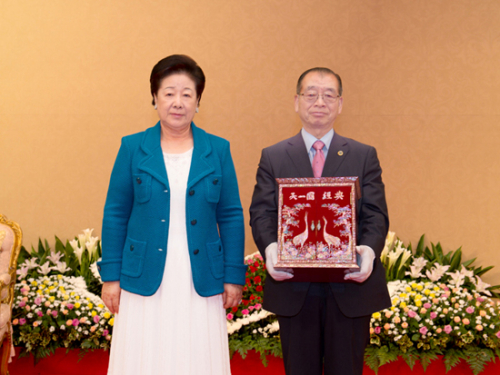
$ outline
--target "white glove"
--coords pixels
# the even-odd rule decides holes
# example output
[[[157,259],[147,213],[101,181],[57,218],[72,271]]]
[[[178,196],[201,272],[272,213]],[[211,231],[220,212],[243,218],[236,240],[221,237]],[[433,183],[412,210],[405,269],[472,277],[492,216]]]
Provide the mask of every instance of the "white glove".
[[[284,269],[284,271],[274,269],[274,265],[277,263],[278,257],[278,248],[277,241],[268,245],[265,250],[266,260],[266,267],[268,272],[273,279],[277,281],[280,281],[292,278],[293,276],[293,270],[289,269]]]
[[[344,278],[346,280],[350,280],[355,281],[361,283],[368,279],[371,274],[373,270],[373,266],[375,257],[375,253],[371,247],[365,245],[356,246],[356,251],[360,257],[360,265],[359,269],[347,269]],[[359,265],[359,259],[358,262]]]

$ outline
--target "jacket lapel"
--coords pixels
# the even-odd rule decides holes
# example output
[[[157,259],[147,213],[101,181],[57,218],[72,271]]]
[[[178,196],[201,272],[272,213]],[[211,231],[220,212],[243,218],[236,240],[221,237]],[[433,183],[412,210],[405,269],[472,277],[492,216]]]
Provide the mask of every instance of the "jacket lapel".
[[[338,169],[345,159],[349,151],[347,140],[343,137],[335,133],[330,145],[322,174],[323,177],[334,177]]]
[[[213,150],[209,141],[207,133],[203,130],[199,128],[193,123],[191,123],[191,129],[192,127],[194,145],[192,158],[188,181],[188,189],[194,185],[204,177],[216,170],[208,161],[208,157]]]
[[[307,177],[313,177],[313,173],[311,163],[309,158],[308,151],[303,140],[301,133],[299,132],[297,135],[289,139],[286,147],[286,151],[291,160],[295,167],[298,173],[298,177],[306,178]]]
[[[159,121],[154,127],[147,129],[141,144],[141,148],[146,155],[139,163],[138,169],[148,173],[165,185],[168,189],[169,186],[164,159],[161,147],[161,126]]]

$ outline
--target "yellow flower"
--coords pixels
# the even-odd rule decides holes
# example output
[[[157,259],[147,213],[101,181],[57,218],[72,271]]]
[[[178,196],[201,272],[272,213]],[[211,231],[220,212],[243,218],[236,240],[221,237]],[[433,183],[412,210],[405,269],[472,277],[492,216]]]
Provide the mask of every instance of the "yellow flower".
[[[110,314],[109,312],[106,312],[103,314],[104,318],[109,319],[111,315]]]
[[[70,297],[66,294],[63,295],[64,300],[68,300],[69,298]]]
[[[108,323],[109,323],[110,326],[113,326],[114,324],[114,318],[111,318]]]
[[[77,295],[75,298],[76,300],[80,300],[80,296]]]
[[[413,289],[417,289],[418,288],[418,284],[414,282],[411,284],[411,286]]]
[[[393,311],[395,311],[396,307],[395,309],[395,306],[391,306],[390,310]]]
[[[412,290],[413,289],[409,286],[406,286],[405,288],[406,292],[411,292]]]
[[[49,299],[51,302],[54,302],[55,298],[55,296],[50,296]]]
[[[427,296],[430,294],[430,290],[428,289],[426,289],[422,292]]]
[[[423,290],[423,286],[421,285],[417,285],[417,290],[422,291]]]
[[[81,304],[78,302],[76,303],[75,304],[74,306],[77,308],[80,308]]]
[[[419,300],[423,298],[424,297],[420,294],[416,294],[414,297],[415,300]]]
[[[422,302],[420,299],[415,301],[415,305],[418,307],[422,306]]]
[[[39,289],[39,291],[38,289],[36,293],[40,295],[44,294],[43,293],[43,291]]]
[[[407,294],[405,293],[401,293],[399,297],[402,298],[407,298]]]
[[[441,289],[437,286],[436,286],[432,289],[437,292],[438,291]]]
[[[91,313],[91,314],[93,318],[96,314],[97,316],[97,313],[94,309]]]
[[[432,298],[435,298],[436,296],[436,294],[435,293],[431,293],[428,295]]]
[[[74,296],[75,294],[75,292],[70,292],[70,296]]]
[[[50,283],[50,280],[48,279],[44,279],[43,283],[47,285],[51,284]]]
[[[60,280],[64,277],[60,274],[56,276],[58,277],[57,278]]]
[[[101,309],[104,307],[101,303],[100,305],[99,303],[98,308],[102,308]]]
[[[93,304],[91,303],[89,303],[88,306],[89,309],[92,309],[93,308]]]
[[[400,307],[403,308],[407,306],[405,302],[404,301],[400,303]]]
[[[36,286],[39,284],[35,281],[32,281],[31,284],[32,286]]]

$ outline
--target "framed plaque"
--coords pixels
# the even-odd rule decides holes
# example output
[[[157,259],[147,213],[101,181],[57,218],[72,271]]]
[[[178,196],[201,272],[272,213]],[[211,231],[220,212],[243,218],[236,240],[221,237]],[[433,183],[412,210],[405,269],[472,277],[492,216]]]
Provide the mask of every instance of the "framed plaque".
[[[356,204],[361,195],[359,186],[358,177],[337,177],[333,178],[277,178],[279,189],[278,240],[278,261],[275,267],[293,269],[294,277],[288,281],[337,282],[343,282],[345,268],[359,268],[355,249],[357,224],[356,215]]]

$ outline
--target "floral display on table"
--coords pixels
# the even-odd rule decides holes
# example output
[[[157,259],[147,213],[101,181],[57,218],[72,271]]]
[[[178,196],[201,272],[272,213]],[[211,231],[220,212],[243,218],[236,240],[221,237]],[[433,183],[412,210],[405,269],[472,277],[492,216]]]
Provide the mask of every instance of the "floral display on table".
[[[487,363],[500,357],[500,306],[492,298],[499,298],[499,287],[486,284],[481,277],[493,267],[477,267],[473,265],[475,259],[463,261],[461,249],[444,253],[441,244],[425,246],[423,235],[414,251],[411,245],[406,246],[390,231],[381,258],[385,268],[393,307],[373,314],[370,329],[370,343],[365,352],[365,364],[376,372],[380,366],[402,357],[412,369],[417,360],[426,368],[431,361],[441,355],[448,371],[462,359],[468,363],[474,374],[479,374]],[[98,237],[92,237],[92,229],[85,232],[65,244],[56,237],[55,248],[51,249],[46,241],[39,241],[37,249],[22,249],[18,262],[16,292],[13,309],[14,345],[22,347],[22,355],[32,354],[39,359],[51,354],[59,347],[70,349],[109,349],[112,336],[113,317],[100,298],[102,284],[95,264],[101,256],[101,245]],[[244,359],[248,351],[258,352],[265,366],[267,355],[281,357],[278,322],[276,316],[262,308],[264,283],[266,275],[265,264],[260,254],[256,252],[244,258],[248,267],[241,305],[226,310],[230,354],[238,352]]]
[[[376,372],[381,365],[402,357],[412,369],[418,359],[424,368],[440,354],[448,371],[463,359],[468,363],[474,374],[479,374],[483,369],[485,364],[500,357],[500,330],[499,305],[491,297],[498,298],[497,290],[500,286],[491,286],[482,281],[481,276],[493,267],[476,267],[472,265],[474,259],[463,263],[461,249],[444,254],[440,244],[424,247],[424,237],[422,236],[414,253],[411,246],[406,247],[391,231],[387,238],[381,259],[386,269],[388,285],[392,300],[392,307],[372,315],[370,331],[371,335],[370,344],[365,353],[365,363]]]
[[[23,246],[18,262],[18,278],[15,288],[15,295],[13,307],[14,345],[23,347],[21,355],[33,354],[36,360],[54,353],[56,348],[79,349],[109,349],[114,319],[100,297],[102,284],[95,264],[101,255],[100,240],[96,237],[92,237],[92,230],[85,230],[83,234],[65,244],[56,237],[55,249],[51,249],[47,242],[39,241],[38,249],[32,248],[29,253]]]

